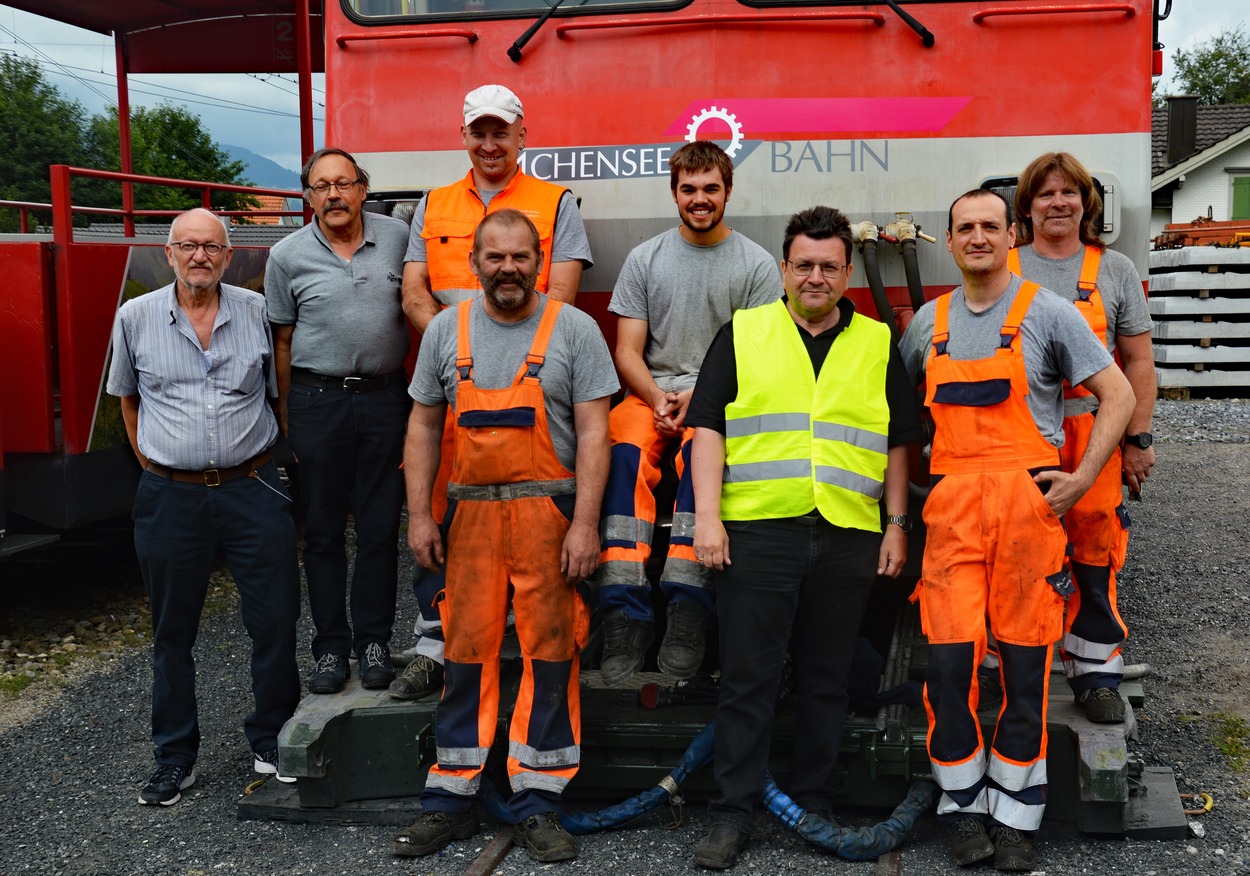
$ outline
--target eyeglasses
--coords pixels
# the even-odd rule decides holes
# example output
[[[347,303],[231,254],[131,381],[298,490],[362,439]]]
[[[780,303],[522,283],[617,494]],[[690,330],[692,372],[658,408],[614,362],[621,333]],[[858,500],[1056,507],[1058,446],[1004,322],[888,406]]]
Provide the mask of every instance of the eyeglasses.
[[[309,190],[320,196],[327,195],[332,188],[336,193],[343,193],[349,191],[360,182],[359,178],[354,180],[331,182],[319,182],[309,186]]]
[[[802,262],[798,263],[787,261],[791,269],[800,277],[807,277],[817,269],[825,280],[836,280],[846,268],[846,265],[823,263]]]
[[[228,246],[212,242],[206,243],[200,243],[188,241],[182,241],[180,242],[171,242],[169,245],[180,250],[183,254],[192,255],[201,247],[209,257],[215,257],[228,248]]]

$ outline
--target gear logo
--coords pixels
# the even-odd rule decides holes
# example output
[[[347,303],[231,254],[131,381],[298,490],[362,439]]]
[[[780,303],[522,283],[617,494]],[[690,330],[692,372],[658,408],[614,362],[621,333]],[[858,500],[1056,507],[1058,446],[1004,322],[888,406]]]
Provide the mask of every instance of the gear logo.
[[[728,125],[730,134],[730,143],[724,150],[727,156],[733,158],[742,146],[742,127],[734,114],[715,106],[711,106],[702,110],[693,116],[687,127],[687,132],[684,139],[688,142],[695,142],[700,127],[709,120],[716,119],[722,121]]]

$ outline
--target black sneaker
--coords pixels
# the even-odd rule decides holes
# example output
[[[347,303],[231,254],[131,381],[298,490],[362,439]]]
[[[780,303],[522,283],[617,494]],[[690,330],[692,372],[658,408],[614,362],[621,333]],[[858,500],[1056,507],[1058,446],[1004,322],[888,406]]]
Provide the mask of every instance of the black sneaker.
[[[325,654],[317,660],[314,672],[309,681],[309,692],[315,694],[331,694],[340,692],[350,675],[350,668],[347,658],[336,654]]]
[[[531,816],[514,826],[513,833],[514,844],[525,848],[534,859],[540,862],[553,862],[571,860],[577,857],[578,849],[573,837],[563,827],[556,812],[545,812]]]
[[[969,816],[961,819],[955,823],[951,846],[953,856],[958,866],[967,866],[987,859],[995,854],[995,848],[982,821],[975,817]]]
[[[403,830],[392,841],[392,851],[395,856],[414,857],[427,855],[445,848],[451,841],[468,839],[476,834],[480,827],[476,814],[472,809],[462,813],[423,812],[413,824]]]
[[[416,655],[400,675],[391,682],[388,689],[389,697],[398,700],[412,700],[419,699],[443,687],[444,667],[427,655]]]
[[[640,670],[647,651],[654,639],[655,631],[653,622],[630,620],[622,609],[607,615],[604,621],[604,645],[600,668],[601,679],[606,686],[616,686],[624,683]]]
[[[1100,687],[1084,691],[1075,697],[1075,701],[1082,709],[1090,721],[1098,723],[1123,723],[1126,717],[1126,710],[1123,698],[1115,688]]]
[[[282,783],[296,783],[296,777],[283,775],[280,771],[278,748],[275,747],[261,752],[254,752],[254,771],[259,774],[272,776]]]
[[[694,850],[693,860],[696,865],[709,869],[727,869],[733,865],[741,853],[750,844],[751,834],[725,822],[716,822],[706,837]]]
[[[379,643],[369,643],[359,655],[358,660],[361,685],[366,689],[375,690],[388,688],[391,683],[395,678],[395,672],[388,647]]]
[[[1029,872],[1033,870],[1036,857],[1034,843],[1030,835],[1004,825],[999,825],[994,828],[994,859],[993,864],[996,870],[1012,872]]]
[[[703,662],[706,642],[706,627],[708,612],[700,603],[691,599],[682,599],[670,603],[667,610],[667,629],[657,656],[658,667],[663,673],[681,679],[690,678],[697,672]]]
[[[193,785],[196,779],[194,767],[177,765],[159,765],[141,792],[137,801],[142,805],[157,805],[168,806],[177,803],[181,797],[181,792]]]

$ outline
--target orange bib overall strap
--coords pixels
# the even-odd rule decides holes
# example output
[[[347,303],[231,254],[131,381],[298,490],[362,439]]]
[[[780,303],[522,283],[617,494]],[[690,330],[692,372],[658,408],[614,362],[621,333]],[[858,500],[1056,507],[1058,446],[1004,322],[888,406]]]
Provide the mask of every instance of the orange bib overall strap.
[[[1058,465],[1058,452],[1039,432],[1027,405],[1028,386],[1023,357],[1020,327],[1039,286],[1026,281],[1021,287],[1000,332],[1000,344],[992,357],[972,360],[954,360],[948,354],[950,294],[937,300],[933,340],[926,366],[926,403],[936,425],[930,467],[935,474],[1018,470]]]
[[[1102,251],[1095,246],[1085,245],[1081,270],[1073,303],[1100,342],[1106,344],[1108,323],[1105,308],[1097,286],[1097,278],[1101,260]],[[1008,268],[1013,274],[1023,277],[1018,249],[1011,249],[1008,255]],[[1064,397],[1068,399],[1089,396],[1090,392],[1080,385],[1073,387],[1064,381]]]

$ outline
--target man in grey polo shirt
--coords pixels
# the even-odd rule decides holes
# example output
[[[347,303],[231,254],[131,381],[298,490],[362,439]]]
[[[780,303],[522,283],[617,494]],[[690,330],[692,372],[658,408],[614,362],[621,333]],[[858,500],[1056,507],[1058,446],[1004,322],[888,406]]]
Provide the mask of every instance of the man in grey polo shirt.
[[[369,177],[346,151],[329,147],[312,154],[301,173],[301,185],[315,213],[314,222],[272,247],[266,270],[266,293],[274,335],[279,397],[279,419],[300,465],[300,486],[306,502],[304,563],[315,633],[311,648],[317,665],[308,685],[312,693],[337,693],[350,675],[348,659],[353,651],[358,658],[361,684],[370,689],[386,688],[394,677],[389,648],[396,603],[399,521],[405,486],[400,466],[409,402],[402,366],[409,348],[409,329],[401,307],[400,291],[408,228],[402,221],[362,211]],[[350,595],[350,624],[347,611],[347,563],[345,529],[349,512],[354,519],[357,549]]]
[[[172,806],[193,783],[200,740],[192,650],[216,552],[221,552],[240,592],[242,620],[252,641],[251,672],[255,709],[243,721],[257,773],[278,774],[277,736],[300,700],[295,642],[299,603],[299,575],[290,498],[278,476],[270,451],[279,431],[267,397],[278,395],[264,298],[252,292],[219,283],[232,255],[222,221],[206,210],[196,209],[175,218],[165,250],[176,282],[127,302],[117,313],[107,391],[119,397],[127,435],[143,469],[134,502],[135,547],[151,604],[153,634],[151,726],[157,769],[139,795],[140,804]]]

